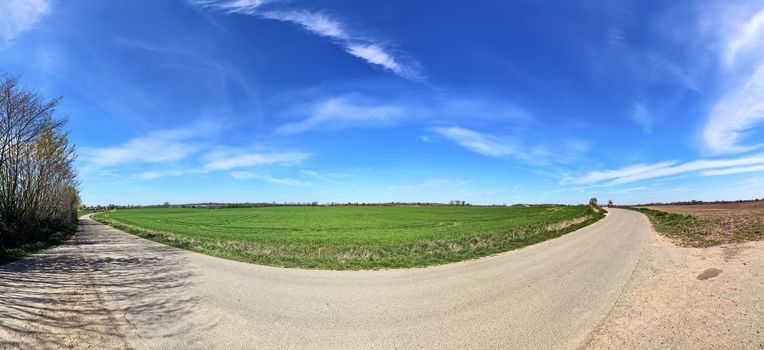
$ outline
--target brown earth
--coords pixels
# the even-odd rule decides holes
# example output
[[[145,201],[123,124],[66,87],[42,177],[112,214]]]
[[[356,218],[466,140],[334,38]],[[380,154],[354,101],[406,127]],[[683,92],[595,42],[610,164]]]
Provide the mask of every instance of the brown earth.
[[[703,230],[701,234],[707,238],[706,242],[714,242],[718,244],[759,240],[764,239],[764,200],[750,202],[686,205],[667,205],[645,206],[644,208],[676,214],[690,215],[699,219],[706,220],[706,224],[686,228],[690,231]]]
[[[664,205],[646,206],[645,208],[679,214],[692,215],[703,219],[720,220],[724,220],[731,225],[739,225],[747,221],[758,218],[759,219],[764,218],[764,200],[745,202],[733,203],[706,204],[688,205]]]

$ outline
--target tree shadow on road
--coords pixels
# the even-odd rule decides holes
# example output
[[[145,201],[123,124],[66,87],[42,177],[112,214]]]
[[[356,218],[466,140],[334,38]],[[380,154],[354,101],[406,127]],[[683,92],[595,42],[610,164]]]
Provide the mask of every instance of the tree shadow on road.
[[[196,334],[215,325],[194,324],[188,318],[198,301],[190,292],[191,277],[195,274],[186,265],[181,250],[145,241],[114,230],[89,220],[81,220],[76,236],[64,245],[16,262],[0,266],[0,348],[25,349],[86,347],[101,348],[121,348],[148,347],[146,339],[170,337],[180,334]]]

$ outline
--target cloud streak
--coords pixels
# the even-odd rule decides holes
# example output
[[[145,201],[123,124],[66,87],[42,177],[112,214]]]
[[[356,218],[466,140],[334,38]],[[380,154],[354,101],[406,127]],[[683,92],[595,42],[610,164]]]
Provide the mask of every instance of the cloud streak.
[[[718,170],[708,170],[701,173],[701,175],[706,176],[715,176],[737,174],[755,172],[764,172],[764,164],[759,165],[744,167],[736,167]]]
[[[727,41],[725,48],[721,53],[722,59],[728,69],[741,61],[743,53],[755,59],[754,67],[741,82],[736,84],[718,99],[711,111],[702,133],[705,148],[715,154],[741,153],[762,147],[764,144],[744,144],[752,135],[752,130],[761,124],[764,120],[764,62],[761,58],[761,49],[764,38],[764,9],[761,9],[737,27],[740,29]],[[727,72],[737,77],[739,72]]]
[[[534,133],[528,133],[519,128],[515,130],[510,134],[495,134],[477,131],[461,127],[454,126],[450,127],[436,127],[429,130],[449,140],[470,151],[490,157],[503,158],[513,158],[534,166],[547,166],[551,164],[566,164],[579,161],[592,148],[592,143],[578,139],[564,138],[553,140]]]
[[[311,108],[310,115],[302,121],[284,124],[276,129],[276,134],[287,135],[294,135],[317,129],[334,130],[357,127],[383,127],[395,125],[403,113],[403,109],[393,105],[364,103],[363,101],[345,96],[329,99],[316,104]]]
[[[44,16],[50,12],[51,6],[47,0],[5,0],[0,3],[0,27],[3,41],[6,46],[12,45],[15,39],[24,32],[29,30]]]
[[[761,45],[761,37],[764,32],[764,9],[761,9],[756,13],[747,21],[741,25],[737,33],[727,44],[723,53],[723,58],[724,62],[727,66],[731,66],[735,64],[740,54],[749,51],[759,45]]]
[[[436,97],[429,96],[386,97],[374,96],[364,93],[347,93],[335,96],[321,97],[312,102],[287,109],[283,113],[291,118],[299,117],[303,119],[282,124],[274,129],[276,135],[294,135],[316,130],[337,130],[353,128],[384,128],[397,126],[401,124],[418,122],[424,124],[437,120],[441,122],[450,121],[456,123],[468,119],[482,123],[493,122],[512,123],[520,128],[535,122],[528,112],[514,104],[485,97],[467,97],[450,93],[444,93]],[[425,140],[433,141],[426,135]]]
[[[274,4],[280,1],[232,0],[190,0],[192,4],[205,8],[217,9],[229,13],[236,13],[295,24],[300,26],[308,32],[322,37],[329,38],[332,42],[341,47],[349,54],[362,59],[372,65],[380,67],[406,79],[420,81],[424,78],[418,63],[413,59],[403,56],[394,54],[382,41],[356,32],[336,18],[323,12],[302,10],[278,10],[266,5]]]
[[[652,132],[653,127],[654,119],[650,112],[644,104],[640,103],[634,103],[633,108],[632,119],[639,124],[642,128],[644,132],[648,134]]]
[[[142,180],[153,180],[161,177],[178,176],[244,169],[267,166],[289,166],[298,164],[310,158],[310,153],[295,151],[251,151],[244,148],[223,148],[216,146],[208,137],[216,132],[217,126],[211,123],[202,123],[194,127],[151,131],[145,136],[135,137],[120,145],[104,147],[83,147],[80,153],[84,171],[111,169],[126,171],[136,168],[143,170],[131,178]]]
[[[750,135],[749,131],[764,121],[764,60],[758,67],[737,89],[730,91],[717,101],[703,132],[703,137],[706,147],[714,153],[739,153],[762,147],[762,144],[754,145],[742,145],[741,143]]]
[[[333,39],[346,41],[351,40],[351,36],[347,33],[342,24],[338,21],[320,12],[298,11],[263,11],[258,13],[253,12],[248,14],[258,15],[264,18],[297,24],[307,31],[317,35]],[[240,12],[233,9],[231,12]]]
[[[311,187],[312,183],[308,181],[303,181],[294,179],[286,178],[278,178],[267,175],[263,175],[252,172],[240,171],[235,171],[230,173],[231,177],[238,180],[261,180],[266,182],[280,185],[295,186]]]
[[[248,153],[232,155],[223,154],[223,155],[218,154],[211,157],[213,159],[204,166],[204,170],[211,171],[230,170],[230,169],[254,167],[266,165],[295,165],[309,158],[309,154],[301,152],[278,152],[276,153]]]
[[[675,161],[670,161],[651,164],[640,164],[614,170],[594,171],[576,179],[569,179],[562,182],[588,185],[601,183],[606,186],[614,186],[638,181],[658,178],[688,173],[696,173],[702,171],[701,175],[709,176],[716,175],[723,175],[764,170],[764,153],[754,156],[732,159],[699,160],[683,163]]]
[[[516,147],[494,136],[459,127],[440,127],[431,129],[436,133],[453,141],[465,148],[476,153],[494,157],[501,157],[518,155],[520,154]]]
[[[422,189],[443,188],[447,188],[452,189],[466,186],[472,183],[474,181],[471,179],[448,179],[437,178],[431,179],[416,184],[400,185],[394,185],[388,186],[389,189],[394,190],[411,190]]]
[[[83,147],[80,151],[82,160],[89,166],[93,168],[103,168],[121,165],[129,163],[160,163],[185,159],[199,150],[198,144],[193,140],[208,133],[213,126],[205,124],[205,127],[185,128],[170,129],[153,131],[144,136],[134,138],[118,146],[104,147]]]

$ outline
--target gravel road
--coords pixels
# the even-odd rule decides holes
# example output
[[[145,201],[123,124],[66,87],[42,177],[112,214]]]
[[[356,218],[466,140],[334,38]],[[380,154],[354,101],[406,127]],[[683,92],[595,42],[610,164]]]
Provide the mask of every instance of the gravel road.
[[[43,348],[228,349],[310,348],[322,349],[475,348],[565,349],[579,347],[613,307],[634,270],[650,232],[649,222],[642,214],[613,208],[606,219],[585,228],[540,244],[481,259],[426,268],[373,271],[322,271],[278,268],[240,263],[180,250],[144,240],[84,218],[77,236],[69,243],[15,263],[0,266],[0,348]]]

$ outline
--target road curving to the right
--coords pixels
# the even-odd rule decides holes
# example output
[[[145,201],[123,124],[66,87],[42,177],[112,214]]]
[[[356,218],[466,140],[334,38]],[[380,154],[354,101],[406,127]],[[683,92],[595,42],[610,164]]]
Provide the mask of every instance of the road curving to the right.
[[[492,348],[555,349],[574,348],[580,345],[614,305],[636,265],[651,228],[646,216],[627,210],[611,209],[607,218],[569,234],[539,244],[485,258],[425,268],[372,271],[326,271],[277,268],[231,261],[177,249],[142,239],[84,218],[73,243],[0,268],[0,280],[24,280],[27,286],[37,278],[48,279],[36,284],[34,290],[24,290],[24,285],[0,283],[2,295],[37,295],[36,299],[4,300],[0,305],[0,313],[15,317],[0,319],[0,335],[13,339],[13,344],[30,344],[29,348],[45,348],[36,342],[58,324],[48,319],[36,328],[35,308],[61,310],[59,298],[74,299],[78,290],[94,292],[103,303],[89,306],[90,336],[75,337],[76,321],[58,332],[74,339],[102,339],[116,336],[113,343],[126,342],[130,348],[177,349],[228,348],[235,349],[308,348],[316,349],[423,348],[483,349]],[[56,278],[57,269],[44,268],[48,259],[88,278]],[[95,318],[112,320],[107,332],[98,333]],[[12,330],[37,330],[32,338]],[[70,294],[55,293],[59,280]],[[76,314],[77,302],[64,309]]]

